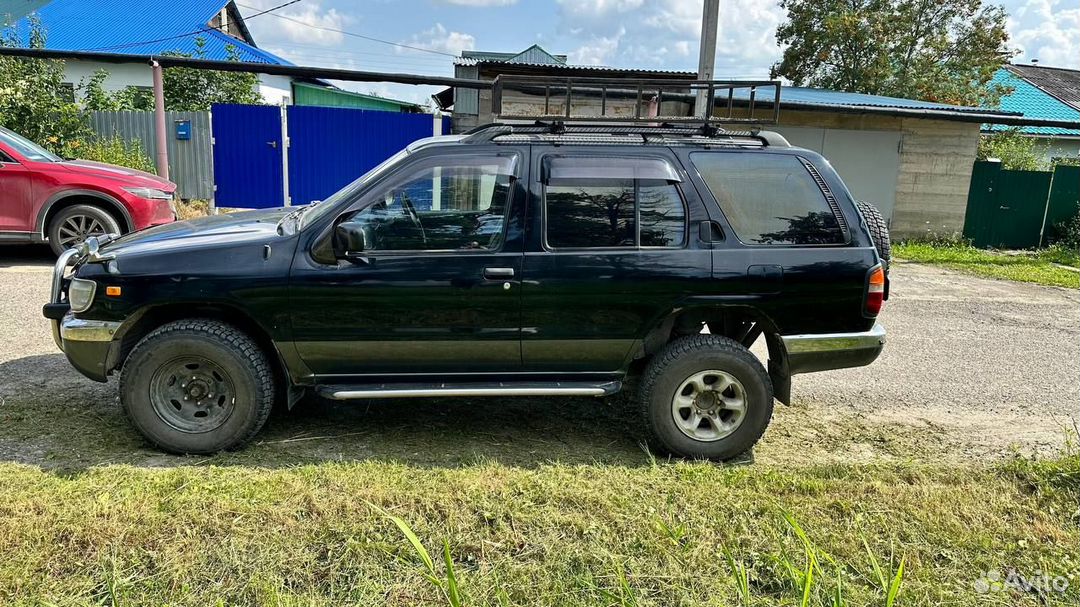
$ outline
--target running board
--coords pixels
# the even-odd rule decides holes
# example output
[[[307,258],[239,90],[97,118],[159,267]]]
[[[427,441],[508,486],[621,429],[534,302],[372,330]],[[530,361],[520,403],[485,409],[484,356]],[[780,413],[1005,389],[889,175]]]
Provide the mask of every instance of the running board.
[[[590,396],[599,397],[614,394],[621,389],[622,383],[618,381],[592,382],[577,381],[579,382],[499,382],[477,383],[429,383],[373,384],[322,386],[317,389],[317,393],[322,397],[334,400],[435,397],[525,396]]]

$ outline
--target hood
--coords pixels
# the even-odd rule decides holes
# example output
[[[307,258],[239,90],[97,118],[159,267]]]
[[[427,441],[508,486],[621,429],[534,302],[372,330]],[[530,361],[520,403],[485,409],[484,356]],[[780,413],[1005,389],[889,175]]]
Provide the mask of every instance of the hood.
[[[267,243],[280,238],[276,231],[277,222],[292,209],[284,208],[227,213],[170,223],[128,234],[102,247],[102,253],[112,253],[121,256],[133,254],[186,251],[224,247],[253,242]]]
[[[135,169],[87,160],[67,160],[56,164],[58,164],[70,171],[100,177],[116,179],[137,186],[153,188],[171,192],[177,188],[175,184],[156,175]]]

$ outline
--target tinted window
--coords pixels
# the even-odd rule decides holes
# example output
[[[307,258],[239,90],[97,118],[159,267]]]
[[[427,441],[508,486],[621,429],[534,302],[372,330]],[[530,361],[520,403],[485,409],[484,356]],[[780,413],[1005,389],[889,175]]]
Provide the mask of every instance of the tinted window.
[[[561,181],[557,184],[545,186],[545,195],[548,245],[554,248],[589,248],[651,246],[682,246],[685,236],[685,208],[676,186],[665,181],[621,179]],[[640,242],[638,230],[640,224]]]
[[[692,161],[740,240],[752,244],[793,244],[802,245],[843,243],[844,236],[838,221],[820,189],[800,160],[795,156],[774,154],[710,152],[690,154]]]
[[[473,166],[432,168],[421,172],[403,184],[383,193],[382,198],[357,213],[352,220],[365,224],[371,251],[435,250],[493,250],[501,246],[512,178],[496,165]]]

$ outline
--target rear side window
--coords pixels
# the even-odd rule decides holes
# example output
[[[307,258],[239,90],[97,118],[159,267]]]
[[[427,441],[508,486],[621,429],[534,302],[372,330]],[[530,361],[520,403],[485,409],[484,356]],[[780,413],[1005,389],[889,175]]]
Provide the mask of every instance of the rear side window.
[[[602,248],[681,247],[686,241],[686,210],[680,193],[674,182],[678,175],[665,161],[653,159],[618,159],[587,157],[578,158],[558,157],[545,162],[545,198],[546,242],[551,248]]]
[[[845,243],[845,236],[839,221],[820,188],[800,159],[791,155],[718,152],[698,152],[690,155],[691,161],[701,176],[740,240],[745,243],[767,245],[812,245]]]

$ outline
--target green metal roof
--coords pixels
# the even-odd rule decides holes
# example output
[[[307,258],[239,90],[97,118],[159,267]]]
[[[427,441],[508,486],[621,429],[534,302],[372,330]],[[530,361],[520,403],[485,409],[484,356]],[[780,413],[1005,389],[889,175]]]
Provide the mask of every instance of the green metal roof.
[[[363,94],[332,87],[314,85],[298,82],[293,82],[294,100],[297,105],[341,107],[409,112],[419,112],[423,108],[415,103],[376,96]]]

